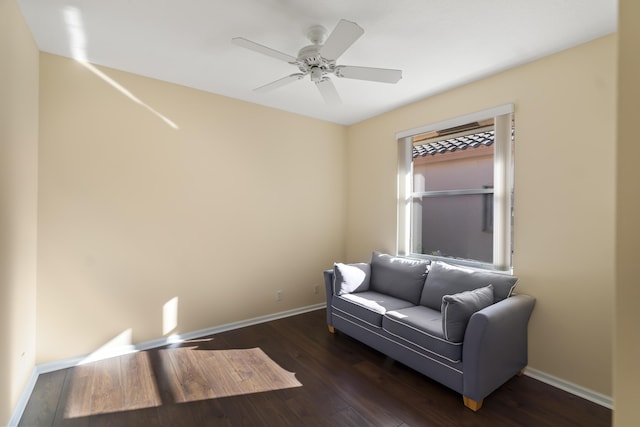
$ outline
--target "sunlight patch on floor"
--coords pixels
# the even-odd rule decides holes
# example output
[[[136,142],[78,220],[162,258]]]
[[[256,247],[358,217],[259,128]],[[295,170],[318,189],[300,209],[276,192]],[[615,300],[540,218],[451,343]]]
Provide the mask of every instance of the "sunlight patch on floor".
[[[160,406],[162,403],[147,351],[130,354],[106,359],[75,367],[71,375],[69,396],[64,414],[65,418],[71,418],[84,417],[98,414],[119,412]]]
[[[171,390],[175,401],[180,403],[206,399],[225,397],[277,390],[303,386],[296,379],[294,374],[283,369],[263,352],[260,348],[224,350],[198,350],[194,348],[176,348],[162,351],[160,353],[164,369],[173,369],[175,376],[170,383]]]
[[[241,349],[208,349],[213,339],[187,341],[182,346],[154,351],[142,351],[101,360],[74,367],[69,380],[70,391],[64,413],[65,418],[87,417],[99,414],[128,411],[189,402],[272,391],[303,386],[292,373],[282,368],[259,348]]]

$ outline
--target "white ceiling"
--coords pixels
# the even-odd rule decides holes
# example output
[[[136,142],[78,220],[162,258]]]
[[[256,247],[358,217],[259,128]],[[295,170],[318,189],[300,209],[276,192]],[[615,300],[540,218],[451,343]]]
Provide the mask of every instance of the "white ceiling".
[[[351,124],[460,85],[617,31],[617,0],[611,0],[213,0],[18,0],[40,50],[67,57],[86,58],[89,62],[271,107],[341,124]],[[358,23],[366,32],[337,60],[338,64],[401,69],[404,77],[397,85],[336,78],[332,79],[343,101],[342,105],[332,107],[325,104],[313,83],[306,78],[265,94],[254,93],[252,89],[298,71],[295,66],[231,44],[232,37],[243,37],[293,56],[309,42],[305,34],[308,26],[321,24],[331,31],[341,18]]]

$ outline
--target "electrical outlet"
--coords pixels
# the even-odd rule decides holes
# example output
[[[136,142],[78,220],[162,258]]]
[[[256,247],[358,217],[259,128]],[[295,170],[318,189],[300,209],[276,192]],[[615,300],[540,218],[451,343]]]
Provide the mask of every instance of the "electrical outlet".
[[[283,297],[283,291],[281,290],[277,290],[276,293],[276,301],[282,301]]]
[[[314,285],[314,294],[316,294],[316,296],[319,292],[319,287],[318,285]]]

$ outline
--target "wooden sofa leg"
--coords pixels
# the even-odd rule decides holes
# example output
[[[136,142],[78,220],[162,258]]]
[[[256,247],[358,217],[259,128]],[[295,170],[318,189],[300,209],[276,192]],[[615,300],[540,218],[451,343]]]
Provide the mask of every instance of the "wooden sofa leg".
[[[518,375],[516,376],[521,377],[525,375],[525,370],[523,369],[521,370],[516,374]]]
[[[483,400],[477,401],[474,400],[465,396],[463,396],[463,401],[465,406],[470,409],[474,411],[474,412],[479,410],[482,406],[483,402]]]
[[[330,333],[334,334],[335,332],[335,328],[333,326],[329,325],[328,324],[328,329]]]

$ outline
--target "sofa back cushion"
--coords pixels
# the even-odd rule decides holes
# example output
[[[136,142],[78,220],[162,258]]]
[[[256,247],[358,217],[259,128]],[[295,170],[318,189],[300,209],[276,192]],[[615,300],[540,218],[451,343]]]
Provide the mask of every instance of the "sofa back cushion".
[[[389,255],[373,251],[371,265],[371,273],[370,288],[371,290],[405,300],[417,305],[419,303],[421,294],[425,283],[429,261],[427,260],[413,260]]]
[[[420,304],[430,308],[440,310],[443,296],[455,294],[484,287],[490,284],[493,285],[494,302],[497,302],[510,296],[517,281],[517,277],[511,275],[488,271],[481,271],[470,268],[451,265],[440,261],[436,261],[431,264],[429,272],[420,300]]]
[[[333,290],[335,295],[342,295],[355,292],[369,291],[371,270],[370,264],[364,263],[348,264],[338,263],[334,263],[334,277]]]

